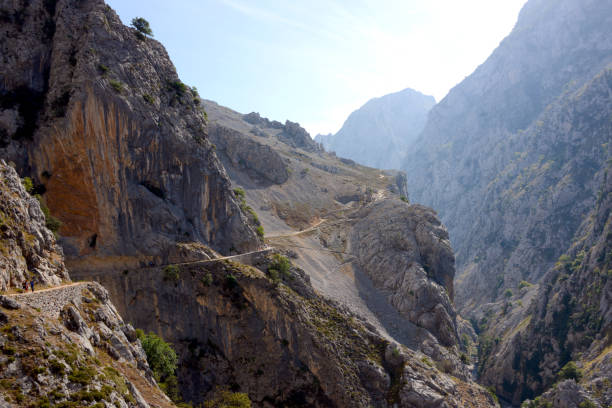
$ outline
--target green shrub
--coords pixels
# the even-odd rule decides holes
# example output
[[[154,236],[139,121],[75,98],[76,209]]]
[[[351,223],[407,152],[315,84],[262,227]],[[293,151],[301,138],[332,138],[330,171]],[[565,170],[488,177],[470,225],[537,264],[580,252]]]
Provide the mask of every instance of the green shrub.
[[[141,33],[148,36],[153,36],[153,33],[149,23],[147,20],[141,17],[137,17],[132,19],[131,23],[132,27],[133,27]]]
[[[175,91],[177,95],[181,96],[188,90],[188,86],[179,80],[169,82],[169,87]]]
[[[589,400],[585,400],[579,404],[578,407],[579,408],[597,408],[598,406],[594,403]]]
[[[137,338],[142,340],[142,339],[145,335],[144,331],[141,329],[135,329],[135,331]]]
[[[260,225],[256,228],[256,232],[257,234],[260,238],[264,238],[264,229],[262,225]]]
[[[148,103],[152,105],[154,104],[154,98],[149,94],[144,94],[143,97],[144,100]]]
[[[486,387],[486,389],[489,393],[497,405],[498,403],[499,405],[499,400],[496,394],[495,389],[493,386],[488,386],[490,387]]]
[[[268,268],[268,271],[274,270],[279,272],[282,277],[286,278],[290,276],[291,263],[288,258],[282,255],[278,254],[273,254],[271,257],[271,262]]]
[[[582,378],[583,374],[581,370],[576,366],[575,362],[570,361],[559,371],[558,376],[559,380],[569,379],[573,379],[578,382]]]
[[[178,385],[178,381],[176,375],[172,374],[165,378],[165,380],[159,383],[160,387],[164,392],[171,400],[175,402],[179,402],[182,400],[179,389]]]
[[[29,177],[25,177],[22,179],[22,183],[26,191],[30,194],[32,193],[34,186],[31,178]]]
[[[535,400],[531,401],[526,401],[522,403],[521,408],[552,408],[552,403],[540,397],[536,397]]]
[[[273,283],[276,285],[280,283],[280,275],[278,271],[274,269],[268,269],[268,274]]]
[[[227,285],[231,288],[238,286],[238,282],[236,278],[233,274],[228,274],[226,277],[226,281]]]
[[[504,293],[504,296],[507,298],[511,298],[513,295],[513,293],[511,289],[507,289]]]
[[[244,199],[245,197],[245,193],[244,189],[238,187],[233,190],[236,197],[241,198],[239,199]]]
[[[463,364],[469,364],[470,360],[468,356],[464,353],[461,353],[460,356],[460,360],[461,360]]]
[[[65,365],[60,362],[54,359],[50,361],[50,371],[54,374],[59,376],[63,376],[65,373]]]
[[[57,234],[62,225],[61,221],[55,217],[49,214],[48,217],[46,214],[46,227],[50,230],[55,234]]]
[[[101,75],[106,75],[108,73],[109,69],[108,67],[102,64],[99,64],[98,67],[99,71],[103,74]]]
[[[201,279],[202,283],[206,286],[210,286],[213,282],[213,278],[211,273],[209,272],[208,271]]]
[[[111,79],[109,82],[110,86],[118,93],[122,93],[124,88],[123,84],[120,81]]]
[[[251,402],[246,393],[234,393],[230,391],[226,388],[217,388],[214,393],[213,399],[208,401],[204,402],[204,408],[251,408]]]
[[[178,358],[171,345],[155,334],[153,333],[145,334],[141,339],[141,343],[147,357],[147,361],[154,374],[155,379],[159,382],[165,381],[169,377],[174,375],[177,367]]]
[[[68,376],[68,380],[72,382],[84,385],[90,384],[96,376],[96,371],[91,367],[85,366],[87,367],[79,367],[73,370]]]
[[[164,281],[178,282],[180,278],[179,273],[180,275],[180,270],[178,266],[174,265],[168,265],[170,266],[166,266],[163,270],[163,277]]]
[[[46,223],[46,227],[50,230],[57,236],[57,234],[62,225],[61,221],[55,217],[51,215],[49,208],[46,206],[42,198],[38,193],[33,196],[39,201],[40,207],[45,217]]]
[[[526,287],[530,287],[533,286],[532,284],[524,280],[521,280],[519,284],[519,289],[522,289]]]
[[[407,197],[403,195],[401,195],[400,198],[400,200],[405,201],[403,202],[409,203],[409,201]]]

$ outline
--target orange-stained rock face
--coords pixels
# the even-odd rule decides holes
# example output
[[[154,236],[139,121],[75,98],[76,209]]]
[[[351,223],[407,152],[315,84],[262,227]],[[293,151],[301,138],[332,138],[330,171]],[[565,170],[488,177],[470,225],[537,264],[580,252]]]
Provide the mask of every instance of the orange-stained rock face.
[[[102,268],[163,262],[177,242],[203,242],[222,252],[251,249],[259,245],[259,240],[233,197],[229,181],[209,142],[197,92],[181,83],[163,47],[153,39],[139,40],[134,31],[122,25],[117,15],[100,0],[82,1],[77,8],[68,0],[54,2],[17,2],[9,16],[23,16],[23,21],[11,17],[0,37],[9,54],[0,65],[2,106],[0,112],[0,156],[14,161],[23,175],[29,175],[44,188],[43,197],[53,215],[62,221],[60,242],[72,267]]]

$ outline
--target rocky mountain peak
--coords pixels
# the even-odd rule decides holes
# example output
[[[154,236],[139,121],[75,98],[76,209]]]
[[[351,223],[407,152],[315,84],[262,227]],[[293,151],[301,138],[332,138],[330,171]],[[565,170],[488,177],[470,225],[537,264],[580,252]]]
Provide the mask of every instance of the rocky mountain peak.
[[[408,88],[401,91],[370,100],[359,109],[351,113],[339,131],[333,135],[319,135],[315,140],[323,145],[327,151],[334,151],[339,156],[351,159],[361,164],[382,169],[399,169],[407,148],[417,137],[423,128],[429,111],[435,104],[434,98]]]

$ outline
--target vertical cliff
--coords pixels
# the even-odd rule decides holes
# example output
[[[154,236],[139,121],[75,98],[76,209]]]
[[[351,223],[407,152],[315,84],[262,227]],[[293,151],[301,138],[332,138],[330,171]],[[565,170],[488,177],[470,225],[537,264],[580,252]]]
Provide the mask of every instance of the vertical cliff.
[[[163,46],[123,25],[116,14],[100,0],[77,1],[71,0],[43,1],[4,2],[0,14],[3,28],[0,32],[3,58],[0,62],[0,155],[15,162],[20,173],[32,177],[51,212],[63,222],[60,240],[71,268],[100,268],[163,259],[177,241],[202,241],[223,252],[232,248],[246,250],[258,246],[258,239],[231,193],[229,181],[207,137],[205,119],[197,92],[181,82]]]

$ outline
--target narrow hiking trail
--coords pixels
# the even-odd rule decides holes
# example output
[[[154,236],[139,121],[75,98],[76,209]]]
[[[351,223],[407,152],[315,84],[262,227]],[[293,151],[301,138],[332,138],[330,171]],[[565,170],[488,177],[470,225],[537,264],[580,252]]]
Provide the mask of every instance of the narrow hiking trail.
[[[274,239],[290,237],[295,236],[312,231],[319,227],[322,224],[327,221],[327,220],[323,218],[318,221],[318,222],[306,229],[289,233],[279,234],[275,234],[268,236],[265,237],[265,239]]]
[[[71,282],[73,283],[68,283],[56,286],[48,287],[44,287],[41,289],[35,289],[33,292],[28,289],[28,291],[21,293],[9,293],[1,294],[4,296],[17,298],[34,295],[51,291],[59,290],[65,288],[74,286],[87,284],[89,282]]]

